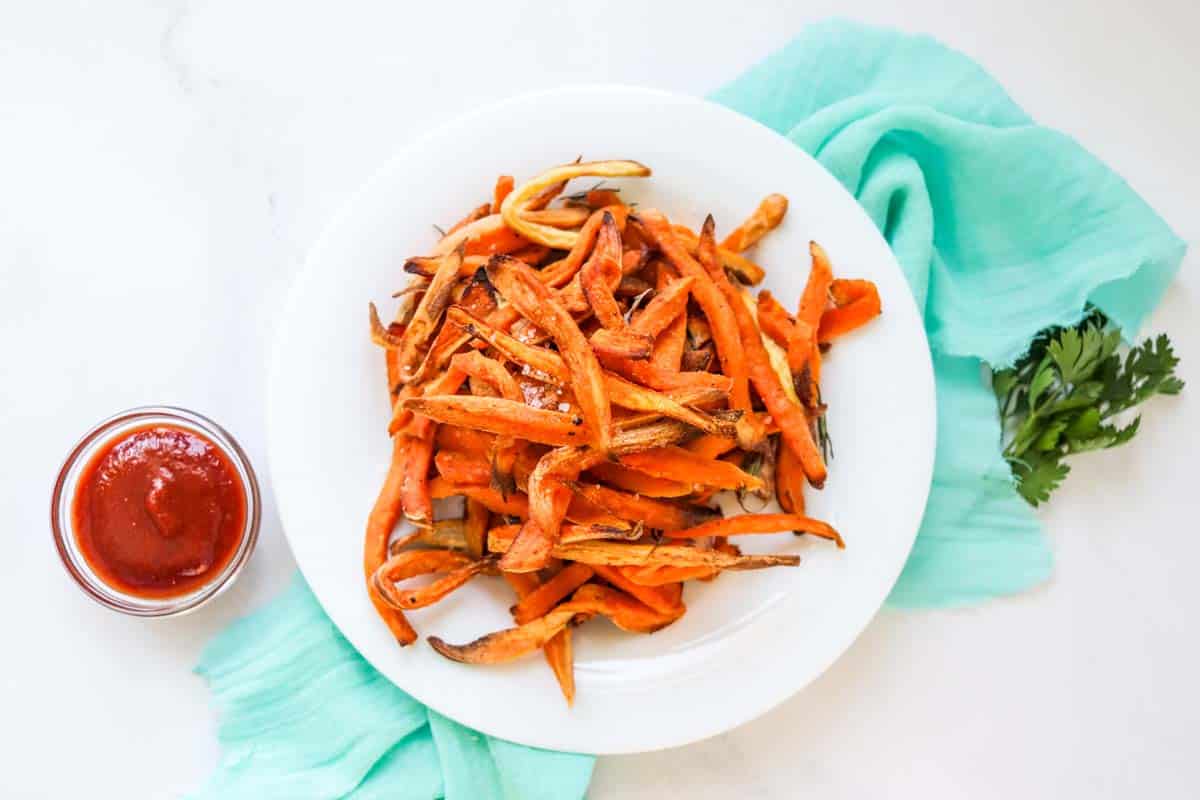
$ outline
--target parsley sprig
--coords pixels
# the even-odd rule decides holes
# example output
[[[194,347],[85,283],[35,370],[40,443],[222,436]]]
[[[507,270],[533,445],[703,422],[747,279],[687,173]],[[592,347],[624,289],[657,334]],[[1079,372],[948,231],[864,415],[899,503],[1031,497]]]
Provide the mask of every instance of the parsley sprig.
[[[1071,468],[1062,460],[1073,454],[1125,444],[1137,434],[1141,415],[1124,425],[1117,417],[1155,395],[1172,395],[1180,393],[1185,383],[1174,374],[1178,361],[1166,334],[1149,339],[1120,356],[1120,333],[1099,310],[1094,310],[1076,326],[1050,328],[1036,336],[1028,353],[1011,368],[993,372],[993,384],[1005,437],[1004,455],[1010,464],[1019,494],[1035,507],[1064,481]]]

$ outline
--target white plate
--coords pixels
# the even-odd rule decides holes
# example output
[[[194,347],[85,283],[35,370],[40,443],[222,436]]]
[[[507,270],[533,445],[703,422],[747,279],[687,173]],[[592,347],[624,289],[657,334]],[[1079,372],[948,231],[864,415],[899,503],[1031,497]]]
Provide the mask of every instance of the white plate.
[[[448,717],[492,735],[531,745],[590,753],[628,753],[678,746],[726,731],[770,709],[814,679],[848,647],[876,612],[893,584],[912,545],[930,485],[935,433],[932,369],[919,313],[890,250],[853,198],[809,156],[764,126],[709,102],[642,89],[590,86],[520,97],[447,124],[403,150],[357,195],[314,247],[283,316],[269,383],[268,436],[270,471],[285,531],[301,569],[329,616],[364,657],[401,688]],[[364,522],[389,463],[388,410],[381,353],[367,340],[366,305],[372,299],[390,313],[388,294],[406,282],[402,262],[435,243],[434,223],[446,224],[486,198],[499,172],[524,177],[582,154],[586,159],[633,158],[653,167],[653,178],[621,182],[622,196],[696,227],[712,211],[722,232],[730,230],[769,192],[783,192],[792,201],[786,221],[753,255],[767,270],[766,286],[791,307],[808,277],[807,241],[823,243],[839,276],[871,278],[878,285],[885,313],[869,326],[837,343],[824,365],[823,388],[836,452],[826,490],[810,493],[810,514],[832,521],[846,536],[847,550],[792,536],[749,537],[748,549],[803,553],[801,567],[728,574],[713,583],[686,587],[687,616],[652,637],[625,634],[598,619],[576,632],[577,700],[568,710],[545,663],[537,656],[499,667],[466,666],[441,658],[424,641],[401,650],[367,601],[360,570]],[[504,581],[483,578],[411,618],[420,633],[459,643],[508,626],[512,596]]]

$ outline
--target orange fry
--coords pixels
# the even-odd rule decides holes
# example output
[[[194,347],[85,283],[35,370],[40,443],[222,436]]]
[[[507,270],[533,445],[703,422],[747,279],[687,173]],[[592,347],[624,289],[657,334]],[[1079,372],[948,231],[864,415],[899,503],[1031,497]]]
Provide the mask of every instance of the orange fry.
[[[693,489],[687,483],[650,476],[619,463],[603,462],[593,466],[590,471],[596,478],[618,489],[649,497],[681,497],[690,493]]]
[[[778,451],[776,466],[776,497],[782,509],[786,512],[796,514],[804,514],[805,510],[804,488],[805,478],[802,467],[792,450],[781,442]]]
[[[565,413],[531,407],[519,402],[498,398],[463,395],[440,395],[406,399],[403,406],[419,415],[423,415],[441,422],[551,445],[568,445],[583,441],[583,420]]]
[[[665,531],[667,538],[689,539],[716,536],[726,537],[736,535],[774,533],[791,530],[800,533],[807,533],[836,542],[839,548],[844,548],[844,543],[839,533],[827,523],[797,514],[745,514],[739,516],[714,520],[686,529]]]
[[[721,244],[721,248],[735,253],[739,253],[749,248],[781,223],[788,209],[788,201],[785,195],[771,194],[764,198],[754,212],[739,226],[730,233]]]
[[[717,512],[700,506],[685,505],[624,492],[601,485],[569,481],[568,486],[580,496],[621,518],[642,523],[651,529],[667,529],[688,528],[717,516]]]
[[[616,567],[604,565],[592,565],[596,575],[609,583],[640,601],[653,610],[665,615],[682,615],[686,609],[682,601],[682,584],[672,584],[650,587],[640,585],[631,580],[624,572],[629,567]]]
[[[666,283],[664,288],[658,291],[654,298],[635,315],[631,326],[634,331],[653,337],[657,336],[682,316],[686,309],[691,289],[695,279],[691,276]]]
[[[825,311],[820,319],[818,335],[819,342],[826,343],[865,324],[881,313],[881,303],[877,288],[872,282],[864,280],[833,280],[830,292],[837,307]]]
[[[759,326],[763,332],[785,351],[794,335],[794,323],[783,306],[778,302],[768,290],[761,290],[758,296],[757,307],[757,318]]]
[[[497,215],[504,200],[512,190],[514,186],[514,178],[510,175],[501,175],[496,180],[490,212]]]
[[[727,461],[707,459],[681,447],[669,446],[621,456],[619,460],[624,465],[652,476],[690,484],[697,487],[727,489],[758,490],[764,485],[762,479],[744,472],[737,466]]]
[[[402,612],[391,608],[375,588],[373,577],[375,573],[387,560],[389,539],[401,515],[402,502],[401,495],[405,472],[405,443],[399,436],[393,440],[393,455],[386,478],[368,518],[364,547],[363,565],[368,595],[376,610],[400,645],[404,646],[416,642],[417,634]]]
[[[552,608],[590,579],[594,573],[593,569],[585,564],[571,563],[566,566],[553,577],[539,586],[523,598],[512,610],[514,619],[521,624],[548,613]]]

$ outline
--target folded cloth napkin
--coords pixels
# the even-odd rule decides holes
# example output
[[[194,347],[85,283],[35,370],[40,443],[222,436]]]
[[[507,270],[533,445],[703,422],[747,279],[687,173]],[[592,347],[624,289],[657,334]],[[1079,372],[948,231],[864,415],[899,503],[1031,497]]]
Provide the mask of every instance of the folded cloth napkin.
[[[1181,261],[1185,246],[1124,182],[1065,135],[1036,126],[976,63],[926,37],[835,21],[808,27],[794,42],[715,94],[714,99],[770,126],[819,159],[856,196],[891,244],[923,311],[934,357],[938,410],[938,439],[933,487],[917,543],[890,602],[914,607],[962,604],[1026,588],[1048,577],[1052,558],[1035,517],[1013,491],[1008,469],[1000,454],[1000,432],[993,396],[983,379],[982,364],[1006,365],[1048,324],[1076,322],[1090,300],[1131,335],[1157,302]],[[256,798],[581,798],[590,777],[592,758],[526,748],[476,734],[422,706],[369,668],[323,614],[301,580],[281,599],[217,637],[197,669],[209,680],[221,712],[222,763],[201,797]]]

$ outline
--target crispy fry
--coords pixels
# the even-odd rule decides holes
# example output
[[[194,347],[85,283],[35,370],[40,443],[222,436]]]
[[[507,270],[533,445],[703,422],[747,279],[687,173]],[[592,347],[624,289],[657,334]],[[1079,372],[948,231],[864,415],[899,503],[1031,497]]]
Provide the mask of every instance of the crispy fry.
[[[611,438],[611,409],[598,360],[577,325],[526,264],[500,256],[488,263],[488,276],[504,296],[527,318],[549,333],[555,340],[561,356],[571,375],[571,384],[588,429],[591,444],[602,452],[607,452]]]
[[[486,459],[480,459],[472,454],[458,451],[441,449],[434,456],[434,461],[438,474],[447,481],[462,485],[490,485],[491,473]]]
[[[492,214],[498,214],[503,201],[514,188],[514,178],[510,175],[500,175],[496,181],[493,193],[493,198],[490,210]]]
[[[692,487],[687,483],[650,476],[619,463],[603,462],[593,466],[590,471],[596,478],[616,488],[648,497],[681,497],[691,493]]]
[[[783,307],[767,289],[759,292],[757,304],[757,320],[762,332],[768,336],[780,347],[786,350],[794,333],[794,322]]]
[[[505,200],[501,208],[501,214],[509,227],[528,240],[554,248],[570,250],[579,235],[573,231],[565,231],[526,221],[524,215],[528,210],[529,201],[540,191],[546,187],[584,176],[609,177],[644,177],[650,175],[650,169],[634,161],[601,161],[565,165],[547,170],[514,190]]]
[[[686,308],[694,278],[689,276],[666,283],[649,303],[637,313],[631,325],[634,331],[653,337],[657,336],[682,316]]]
[[[712,536],[726,537],[736,535],[773,533],[790,530],[800,533],[807,533],[836,542],[839,548],[844,548],[844,542],[838,532],[827,523],[797,514],[745,514],[740,516],[715,520],[687,529],[666,531],[664,535],[674,539],[691,539]]]
[[[411,610],[422,608],[437,602],[491,565],[489,560],[473,560],[464,553],[448,550],[405,550],[389,558],[375,573],[372,579],[378,592],[390,606],[396,609]],[[416,589],[400,590],[394,585],[400,581],[425,574],[445,574],[444,578]]]
[[[485,456],[491,452],[495,439],[494,435],[471,429],[450,425],[438,425],[435,442],[438,449],[451,450]]]
[[[648,527],[656,529],[672,529],[692,527],[717,516],[717,512],[703,507],[680,504],[624,492],[601,485],[574,481],[566,484],[580,496],[621,518],[644,523]]]
[[[776,467],[776,497],[782,509],[786,512],[796,514],[804,514],[805,510],[804,490],[805,478],[802,467],[791,448],[780,442],[778,448]]]
[[[593,577],[594,570],[585,564],[571,563],[566,566],[553,577],[539,586],[523,598],[512,610],[513,616],[518,624],[523,624],[548,613],[552,608]]]
[[[788,199],[780,194],[771,194],[764,198],[751,216],[729,234],[721,244],[721,249],[739,253],[751,247],[782,222],[788,208]]]
[[[364,572],[369,597],[376,610],[400,645],[404,646],[416,642],[417,634],[402,612],[391,608],[375,588],[373,577],[376,571],[388,558],[388,541],[402,513],[402,489],[405,472],[405,442],[398,437],[393,442],[393,453],[387,476],[368,519],[364,547]]]
[[[494,513],[504,515],[524,518],[528,516],[528,500],[525,494],[517,493],[505,497],[500,491],[485,485],[459,484],[437,476],[428,482],[432,499],[440,499],[456,496],[464,496],[480,503]]]
[[[579,443],[583,440],[583,419],[559,412],[530,407],[519,402],[498,398],[457,395],[442,395],[404,400],[404,406],[415,413],[446,423],[557,446]]]
[[[667,584],[680,583],[690,580],[709,580],[718,574],[720,570],[705,566],[645,566],[641,567],[626,567],[622,573],[632,582],[646,587],[661,586]]]
[[[620,463],[652,476],[691,484],[697,486],[724,489],[741,489],[754,490],[762,487],[762,480],[745,472],[727,461],[707,459],[683,448],[672,446],[620,456]]]
[[[642,536],[642,529],[635,527],[620,527],[604,524],[581,524],[568,522],[561,525],[559,541],[555,546],[593,540],[609,540],[632,541]],[[507,552],[520,531],[521,525],[503,525],[489,529],[487,537],[488,550],[494,552]],[[505,572],[505,574],[517,575],[530,573]]]
[[[621,590],[632,596],[653,610],[661,614],[682,616],[685,610],[682,600],[682,587],[678,584],[669,584],[652,587],[642,586],[629,579],[624,572],[625,567],[602,563],[593,565],[596,575]]]
[[[825,311],[820,318],[818,338],[819,343],[826,343],[865,324],[881,313],[881,305],[877,287],[872,282],[864,280],[835,280],[831,282],[830,293],[837,307]]]
[[[542,648],[549,640],[565,628],[578,612],[567,603],[548,614],[518,627],[492,633],[461,646],[451,645],[435,636],[428,637],[429,644],[440,654],[449,659],[463,663],[482,664],[497,664],[514,660]]]

